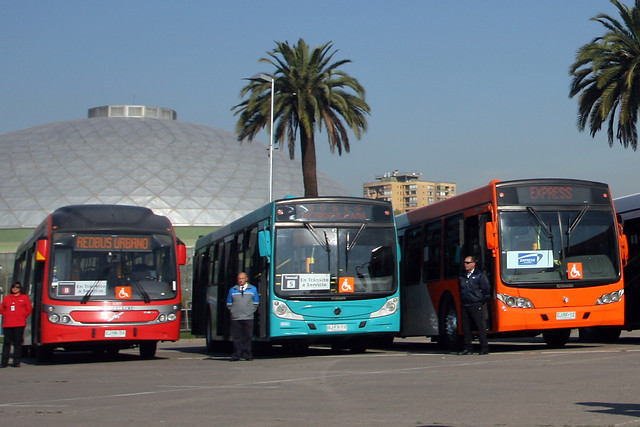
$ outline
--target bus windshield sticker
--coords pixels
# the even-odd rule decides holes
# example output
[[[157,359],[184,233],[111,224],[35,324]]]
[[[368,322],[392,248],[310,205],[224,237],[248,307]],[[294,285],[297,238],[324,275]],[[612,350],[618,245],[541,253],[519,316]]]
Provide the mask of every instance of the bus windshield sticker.
[[[355,278],[353,277],[341,277],[339,280],[340,285],[339,290],[340,293],[354,293],[355,289]]]
[[[330,290],[330,274],[282,274],[282,284],[281,289],[287,291],[298,291],[321,290]]]
[[[553,268],[553,254],[552,250],[532,250],[530,251],[507,251],[507,269],[542,268]]]
[[[93,287],[91,294],[97,296],[107,296],[107,281],[61,281],[57,283],[57,296],[78,296],[87,294]]]
[[[571,262],[567,264],[568,275],[568,279],[573,280],[578,280],[583,278],[583,270],[582,263],[580,262]]]

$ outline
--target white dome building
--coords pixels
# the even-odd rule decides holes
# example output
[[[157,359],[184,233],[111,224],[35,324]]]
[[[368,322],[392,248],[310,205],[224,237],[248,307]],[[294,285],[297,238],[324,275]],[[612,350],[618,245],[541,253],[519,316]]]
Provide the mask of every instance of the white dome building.
[[[87,118],[40,125],[0,135],[0,225],[0,265],[4,265],[4,270],[0,270],[0,284],[4,284],[2,272],[6,273],[17,245],[52,211],[63,205],[100,203],[137,205],[151,208],[155,213],[167,216],[177,228],[178,235],[190,246],[194,239],[267,203],[269,196],[269,168],[268,145],[257,141],[240,143],[234,133],[203,125],[178,121],[176,112],[170,109],[135,105],[93,107]],[[274,149],[273,168],[273,199],[289,195],[300,196],[304,194],[300,160],[289,160],[288,153]],[[319,194],[324,195],[349,195],[348,191],[326,175],[318,172]]]

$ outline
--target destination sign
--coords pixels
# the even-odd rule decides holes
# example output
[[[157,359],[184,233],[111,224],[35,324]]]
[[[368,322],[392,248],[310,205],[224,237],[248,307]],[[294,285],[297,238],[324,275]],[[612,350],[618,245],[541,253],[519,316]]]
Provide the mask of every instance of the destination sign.
[[[612,204],[607,190],[601,187],[593,187],[574,185],[519,185],[510,187],[497,187],[497,200],[499,205],[539,205],[543,204],[547,205],[560,204]]]
[[[151,236],[120,236],[98,235],[76,235],[74,239],[74,249],[80,251],[84,250],[103,251],[119,251],[123,250],[130,251],[147,251],[151,250]]]
[[[318,222],[327,221],[360,222],[374,221],[391,222],[393,218],[392,212],[389,208],[382,206],[371,205],[352,203],[302,203],[298,204],[281,204],[276,207],[276,221],[314,221]]]

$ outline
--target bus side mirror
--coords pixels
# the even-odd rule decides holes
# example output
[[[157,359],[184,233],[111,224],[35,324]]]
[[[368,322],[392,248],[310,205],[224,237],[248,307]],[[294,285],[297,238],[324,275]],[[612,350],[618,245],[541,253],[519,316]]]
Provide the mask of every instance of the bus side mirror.
[[[177,246],[177,254],[178,264],[181,265],[185,265],[186,263],[186,245],[182,243],[178,243]]]
[[[42,262],[47,260],[47,258],[49,247],[49,241],[45,239],[41,239],[37,241],[36,254],[36,261],[40,261]]]
[[[627,237],[625,234],[621,234],[620,236],[619,234],[619,243],[622,262],[623,267],[627,265],[629,256],[629,251]]]
[[[267,257],[269,263],[271,260],[271,236],[269,230],[263,230],[258,232],[258,247],[260,256]]]
[[[496,226],[494,222],[487,222],[485,225],[485,232],[487,248],[491,250],[498,248],[498,240]]]

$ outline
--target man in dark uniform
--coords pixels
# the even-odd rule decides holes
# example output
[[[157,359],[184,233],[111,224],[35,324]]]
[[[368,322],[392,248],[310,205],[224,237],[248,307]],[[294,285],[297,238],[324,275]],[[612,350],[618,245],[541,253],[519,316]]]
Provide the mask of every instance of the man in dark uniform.
[[[461,319],[464,336],[464,350],[457,354],[464,355],[472,354],[472,321],[476,327],[480,344],[480,354],[488,354],[488,346],[486,330],[485,312],[486,308],[485,304],[490,298],[490,284],[486,275],[481,271],[476,269],[477,257],[473,256],[467,256],[464,260],[464,267],[465,273],[460,277],[459,281],[461,308]]]

